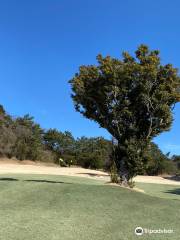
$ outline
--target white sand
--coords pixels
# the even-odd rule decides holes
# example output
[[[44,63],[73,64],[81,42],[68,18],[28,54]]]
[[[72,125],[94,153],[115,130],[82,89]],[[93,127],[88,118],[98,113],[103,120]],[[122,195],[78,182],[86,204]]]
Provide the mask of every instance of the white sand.
[[[15,174],[19,173],[28,174],[38,174],[59,175],[64,175],[71,176],[86,177],[88,178],[102,180],[108,182],[110,181],[110,178],[108,174],[104,172],[95,170],[86,169],[78,167],[59,167],[56,165],[47,166],[41,163],[36,163],[29,161],[23,161],[23,162],[12,160],[4,160],[0,161],[0,174],[9,174],[13,173]],[[134,179],[135,182],[151,183],[166,184],[176,185],[180,185],[180,181],[171,180],[158,176],[136,176]]]

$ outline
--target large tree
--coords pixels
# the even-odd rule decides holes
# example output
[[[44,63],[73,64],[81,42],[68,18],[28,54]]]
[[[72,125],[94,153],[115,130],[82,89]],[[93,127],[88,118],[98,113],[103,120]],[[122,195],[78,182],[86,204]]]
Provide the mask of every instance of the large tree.
[[[102,127],[108,130],[111,135],[117,140],[117,145],[115,148],[115,160],[122,184],[127,185],[129,180],[144,166],[144,159],[143,154],[153,137],[157,136],[162,132],[170,129],[173,120],[172,113],[174,106],[180,99],[180,79],[177,73],[177,69],[170,64],[162,65],[160,61],[159,50],[151,51],[146,45],[141,45],[137,50],[134,57],[124,51],[122,60],[108,56],[107,57],[97,56],[98,65],[80,66],[79,71],[70,81],[73,93],[72,96],[76,110],[88,118],[97,122]]]

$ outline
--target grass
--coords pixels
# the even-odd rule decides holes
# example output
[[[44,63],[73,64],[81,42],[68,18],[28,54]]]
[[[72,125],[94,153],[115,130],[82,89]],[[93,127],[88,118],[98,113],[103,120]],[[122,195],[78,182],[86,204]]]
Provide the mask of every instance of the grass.
[[[141,185],[142,188],[146,188],[149,194],[145,194],[114,186],[103,185],[103,182],[84,178],[59,176],[37,175],[14,175],[0,175],[0,239],[7,240],[76,240],[123,240],[146,239],[156,240],[164,239],[179,240],[180,232],[179,224],[180,220],[180,203],[179,199],[173,200],[174,196],[179,194],[171,194],[173,198],[161,198],[154,189],[160,186]],[[173,234],[136,236],[134,230],[137,226],[154,229],[165,228],[174,230]],[[169,186],[167,190],[172,190]]]
[[[162,198],[177,200],[180,200],[180,186],[172,185],[161,184],[149,183],[136,183],[136,186],[139,188],[144,190],[146,194],[157,197]]]

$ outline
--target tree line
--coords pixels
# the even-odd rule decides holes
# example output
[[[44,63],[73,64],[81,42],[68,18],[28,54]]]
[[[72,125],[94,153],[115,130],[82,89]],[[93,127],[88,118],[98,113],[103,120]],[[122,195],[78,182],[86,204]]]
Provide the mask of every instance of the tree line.
[[[91,137],[89,138],[84,136],[79,138],[74,138],[71,132],[68,131],[62,132],[56,129],[50,129],[46,130],[42,129],[40,125],[35,122],[33,117],[28,114],[22,117],[13,118],[11,115],[7,114],[2,105],[0,105],[0,157],[15,158],[19,160],[25,160],[40,161],[48,163],[55,163],[65,167],[65,166],[76,165],[86,168],[99,169],[103,169],[107,171],[112,171],[114,161],[113,152],[113,144],[111,140],[108,140],[102,137]],[[137,172],[140,174],[156,175],[166,173],[172,174],[177,172],[180,167],[180,156],[174,156],[170,158],[169,156],[162,153],[162,152],[155,143],[151,143],[145,155],[146,168],[142,171]]]
[[[50,129],[46,130],[42,129],[40,125],[35,122],[33,117],[28,114],[22,117],[13,118],[13,117],[6,113],[2,105],[0,105],[0,157],[16,158],[19,160],[27,160],[50,162],[56,163],[60,164],[64,166],[73,165],[79,165],[83,167],[90,168],[100,169],[104,168],[109,160],[110,151],[111,147],[111,142],[107,140],[102,137],[92,137],[88,138],[83,136],[83,137],[75,139],[72,134],[72,133],[68,131],[62,132],[56,129]]]

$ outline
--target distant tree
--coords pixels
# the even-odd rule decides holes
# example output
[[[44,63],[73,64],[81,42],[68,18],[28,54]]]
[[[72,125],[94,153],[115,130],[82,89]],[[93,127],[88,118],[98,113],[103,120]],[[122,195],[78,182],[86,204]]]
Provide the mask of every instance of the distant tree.
[[[58,130],[54,129],[50,129],[44,133],[44,143],[47,148],[48,149],[52,151],[57,152],[59,149],[59,134]]]
[[[159,51],[150,51],[147,46],[141,45],[135,53],[135,58],[125,51],[123,54],[123,59],[121,60],[108,56],[104,58],[100,55],[97,56],[98,65],[81,66],[78,72],[70,82],[72,87],[73,92],[72,97],[76,110],[88,118],[97,122],[102,127],[108,130],[111,135],[116,138],[118,143],[115,148],[116,164],[121,181],[121,183],[127,186],[130,179],[144,168],[144,152],[151,140],[162,132],[169,130],[173,120],[172,113],[175,103],[180,102],[180,79],[175,68],[170,64],[164,65],[160,64]]]
[[[0,156],[3,157],[11,157],[12,155],[12,150],[14,145],[16,141],[16,136],[14,133],[13,129],[14,123],[13,125],[13,120],[10,115],[7,114],[2,105],[0,105]]]
[[[6,113],[4,108],[0,103],[0,117],[2,120],[3,115],[4,117]]]
[[[146,157],[147,165],[145,171],[148,175],[152,175],[167,174],[173,174],[177,171],[176,166],[172,160],[172,159],[169,158],[169,155],[163,153],[159,148],[157,144],[153,143],[151,143],[147,149],[145,154],[144,155],[145,159]]]
[[[60,157],[66,156],[68,162],[71,161],[74,149],[75,140],[71,133],[69,131],[61,132],[56,129],[50,129],[44,133],[44,143],[47,149],[51,150],[52,151],[56,154],[56,159],[58,159]]]
[[[172,160],[176,165],[180,175],[180,155],[173,155],[172,158]]]
[[[15,120],[14,125],[14,131],[17,138],[14,147],[14,153],[13,153],[16,157],[17,158],[21,160],[27,159],[32,160],[38,160],[40,157],[43,147],[42,143],[43,131],[40,126],[40,125],[35,123],[33,117],[29,116],[30,115],[26,115],[23,117],[19,117]]]
[[[69,166],[73,164],[77,164],[84,167],[91,168],[103,168],[106,160],[108,160],[109,154],[109,141],[101,137],[93,138],[89,138],[83,137],[79,139],[75,139],[72,134],[68,131],[62,132],[55,129],[50,129],[45,131],[33,120],[35,119],[28,114],[24,115],[26,116],[14,118],[7,114],[5,110],[1,104],[0,107],[0,157],[15,157],[20,160],[25,160],[27,159],[36,161],[37,160],[45,162],[54,162],[59,163],[59,159],[62,158],[64,166]]]
[[[93,137],[89,138],[85,137],[81,137],[76,140],[76,160],[77,164],[81,166],[86,168],[101,169],[107,167],[105,166],[109,160],[109,157],[111,149],[111,142],[107,140],[102,137],[98,137],[94,138]]]

